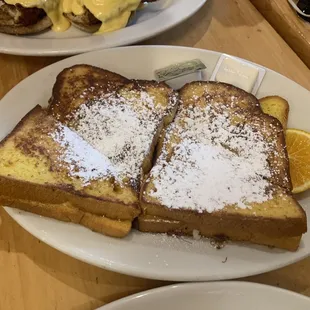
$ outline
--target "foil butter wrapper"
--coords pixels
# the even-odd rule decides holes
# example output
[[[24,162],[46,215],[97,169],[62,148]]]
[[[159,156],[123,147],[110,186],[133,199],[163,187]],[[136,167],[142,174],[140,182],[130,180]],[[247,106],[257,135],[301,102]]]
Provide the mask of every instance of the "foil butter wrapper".
[[[201,81],[203,78],[203,72],[201,72],[207,68],[199,59],[190,60],[178,63],[156,70],[155,73],[156,80],[160,82],[165,82],[171,87],[175,89],[179,89],[187,83],[195,81]]]

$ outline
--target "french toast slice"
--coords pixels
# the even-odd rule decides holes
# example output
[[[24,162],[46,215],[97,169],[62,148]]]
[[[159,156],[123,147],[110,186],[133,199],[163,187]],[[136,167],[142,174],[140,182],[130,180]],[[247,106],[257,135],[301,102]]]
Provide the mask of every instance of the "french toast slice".
[[[93,66],[80,64],[65,69],[57,75],[56,81],[53,87],[52,95],[49,101],[48,112],[58,120],[63,123],[65,123],[74,111],[81,105],[93,100],[97,100],[112,92],[117,91],[122,86],[129,82],[129,80],[118,74]]]
[[[64,222],[70,222],[75,224],[79,224],[94,231],[111,237],[122,238],[128,235],[131,230],[132,222],[128,220],[113,220],[104,216],[100,216],[85,212],[84,212],[73,206],[69,202],[57,204],[43,203],[35,201],[17,199],[13,197],[5,196],[0,196],[0,203],[4,205],[40,215],[46,217],[52,218]]]
[[[177,94],[165,84],[149,81],[133,81],[112,72],[86,65],[76,65],[63,71],[58,75],[48,110],[44,110],[39,107],[34,108],[0,144],[0,155],[3,159],[0,168],[0,202],[5,205],[12,206],[46,216],[79,223],[96,231],[112,236],[121,237],[126,235],[130,230],[132,220],[140,214],[139,193],[143,174],[151,169],[153,154],[158,137],[163,127],[173,120],[178,101]]]
[[[225,235],[219,234],[218,230],[214,231],[206,225],[201,225],[198,227],[192,223],[185,223],[180,221],[157,217],[156,216],[140,215],[134,223],[134,227],[142,232],[151,233],[164,233],[169,235],[184,236],[194,236],[195,232],[199,232],[200,236],[210,238],[216,237],[214,238],[221,240],[225,240],[246,242],[278,248],[296,252],[300,244],[301,236],[291,237],[271,237],[262,233],[255,233],[255,234],[244,231],[240,232],[225,231]]]
[[[101,154],[71,130],[47,114],[47,112],[38,106],[29,112],[10,134],[0,144],[0,195],[2,204],[12,205],[11,200],[18,206],[18,201],[27,201],[50,205],[59,205],[68,204],[84,212],[117,220],[132,221],[141,211],[134,195],[127,189],[118,185],[114,177],[115,169],[108,158]],[[117,191],[118,201],[114,198]]]
[[[267,161],[274,166],[270,170],[271,175],[269,177],[271,182],[291,191],[292,187],[291,181],[289,175],[289,163],[285,144],[285,140],[281,123],[275,118],[262,112],[260,103],[255,96],[229,84],[212,82],[205,83],[193,82],[183,87],[181,94],[183,102],[182,107],[182,113],[186,118],[190,118],[192,114],[191,109],[192,105],[198,108],[212,107],[213,113],[221,114],[224,112],[228,113],[229,120],[234,134],[234,140],[238,135],[238,130],[242,135],[249,122],[254,131],[260,131],[267,143],[274,143],[267,151],[268,157]],[[214,126],[220,127],[221,124],[214,124]]]
[[[86,141],[109,159],[118,172],[115,177],[115,182],[119,184],[130,194],[131,200],[134,204],[138,204],[142,176],[151,169],[153,154],[161,129],[173,120],[178,105],[178,96],[176,92],[164,83],[159,83],[154,81],[136,80],[129,80],[115,73],[102,69],[86,65],[76,65],[63,71],[58,75],[49,104],[48,111],[55,118],[73,130]],[[119,192],[115,190],[109,194],[121,204],[126,197],[119,196]]]
[[[155,216],[159,218],[178,221],[198,228],[205,227],[214,235],[238,236],[242,240],[250,239],[246,236],[264,235],[272,238],[300,237],[307,229],[305,212],[291,194],[291,186],[285,141],[282,126],[276,119],[263,113],[258,100],[253,96],[229,84],[210,82],[194,82],[184,86],[180,91],[180,106],[174,122],[167,128],[165,136],[160,143],[158,158],[143,186],[141,197],[141,204],[144,216]]]
[[[286,130],[287,126],[289,111],[289,105],[287,101],[283,98],[278,96],[269,96],[259,99],[260,105],[263,112],[274,117],[280,121],[284,130]]]

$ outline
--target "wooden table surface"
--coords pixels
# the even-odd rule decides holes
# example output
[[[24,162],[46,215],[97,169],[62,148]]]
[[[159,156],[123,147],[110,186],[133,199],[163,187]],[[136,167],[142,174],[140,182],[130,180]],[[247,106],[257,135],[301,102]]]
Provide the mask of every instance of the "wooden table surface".
[[[273,27],[283,38],[304,62],[310,69],[310,23],[303,20],[304,19],[299,18],[295,11],[286,0],[251,0],[255,6]]]
[[[33,237],[12,220],[1,207],[0,212],[0,309],[7,310],[56,310],[90,310],[109,302],[132,293],[167,284],[163,282],[140,279],[123,275],[100,269],[78,261],[55,250]],[[310,90],[310,73],[307,67],[273,29],[248,0],[209,0],[207,4],[195,15],[186,22],[171,30],[145,43],[150,44],[161,44],[191,46],[225,52],[251,60],[280,72],[304,86]],[[21,80],[30,74],[51,63],[55,62],[57,58],[41,58],[0,55],[0,98]],[[247,280],[283,287],[310,296],[310,258],[290,266],[270,273],[248,278]]]

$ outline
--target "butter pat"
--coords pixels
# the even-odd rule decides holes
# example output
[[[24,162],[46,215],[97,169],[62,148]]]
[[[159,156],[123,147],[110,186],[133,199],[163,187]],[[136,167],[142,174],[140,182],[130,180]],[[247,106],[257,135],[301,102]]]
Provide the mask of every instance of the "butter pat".
[[[225,55],[223,55],[220,59],[211,77],[211,80],[231,84],[244,90],[255,95],[262,81],[265,74],[265,70],[246,61],[240,59]]]
[[[244,63],[242,63],[232,58],[225,58],[222,63],[215,77],[216,81],[232,84],[238,87],[243,89],[248,92],[251,92],[258,76],[258,69],[254,67]]]

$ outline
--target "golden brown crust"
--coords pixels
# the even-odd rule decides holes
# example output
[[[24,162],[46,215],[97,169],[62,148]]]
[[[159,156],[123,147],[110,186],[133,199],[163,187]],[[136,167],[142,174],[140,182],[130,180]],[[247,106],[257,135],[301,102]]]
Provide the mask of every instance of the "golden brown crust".
[[[122,238],[128,235],[131,229],[132,222],[128,220],[127,221],[113,220],[106,217],[102,217],[89,213],[85,213],[79,224],[80,224],[96,232],[112,237],[118,238]]]
[[[143,172],[146,173],[150,170],[152,162],[153,154],[158,138],[163,127],[168,125],[173,119],[176,112],[178,101],[178,94],[164,82],[160,83],[156,81],[146,80],[129,80],[122,76],[113,72],[93,66],[81,64],[73,66],[64,70],[58,74],[53,90],[52,96],[49,102],[48,112],[62,123],[70,127],[74,127],[72,116],[77,109],[83,104],[88,104],[97,99],[103,98],[102,96],[113,93],[126,93],[131,91],[135,91],[139,92],[144,91],[151,95],[158,96],[161,100],[155,100],[156,104],[162,104],[166,115],[163,118],[159,123],[157,130],[154,134],[150,150],[144,160],[142,167]],[[140,190],[140,181],[134,180],[133,184],[137,195]]]
[[[27,200],[23,200],[5,196],[0,196],[0,204],[43,216],[66,222],[70,222],[82,225],[96,232],[109,236],[119,238],[125,237],[131,231],[131,221],[127,220],[123,221],[109,219],[109,218],[88,213],[89,212],[84,212],[72,206],[68,202],[60,204],[44,203],[36,202]]]
[[[227,102],[226,106],[230,114],[242,115],[242,119],[237,120],[244,123],[253,123],[259,130],[266,129],[264,132],[266,139],[276,136],[277,140],[276,152],[271,152],[269,155],[269,162],[273,165],[271,182],[292,191],[292,185],[289,172],[289,163],[285,140],[285,134],[281,122],[274,117],[263,112],[259,100],[254,96],[239,88],[229,84],[209,81],[207,82],[202,82],[198,81],[187,84],[180,90],[180,96],[183,102],[179,105],[179,109],[186,109],[191,105],[204,107],[212,101],[219,99],[221,103]],[[237,103],[232,108],[231,101],[232,95]],[[197,98],[193,99],[190,95],[194,92],[198,92]],[[282,154],[284,157],[279,160],[277,154]]]
[[[138,200],[138,193],[132,189],[130,202],[126,196],[128,203],[118,193],[100,196],[96,195],[96,189],[89,191],[77,187],[73,184],[66,182],[66,172],[57,167],[57,161],[53,162],[56,152],[57,145],[53,142],[49,142],[48,134],[56,126],[54,117],[65,124],[70,123],[70,115],[82,104],[106,94],[121,89],[125,91],[132,90],[154,92],[163,100],[164,107],[168,114],[163,118],[154,137],[150,151],[143,164],[143,171],[147,171],[151,168],[152,154],[162,127],[173,119],[177,104],[176,93],[164,83],[158,83],[154,81],[129,80],[115,73],[88,65],[76,65],[62,71],[58,76],[53,89],[53,95],[50,101],[48,111],[52,116],[48,115],[41,107],[37,106],[23,118],[13,131],[0,144],[1,149],[9,139],[13,139],[15,147],[27,157],[37,157],[49,167],[49,175],[55,175],[60,182],[43,184],[26,179],[5,175],[0,176],[0,194],[23,200],[55,205],[69,203],[83,212],[91,213],[95,215],[102,215],[112,219],[131,220],[139,215],[141,211]],[[167,108],[166,104],[174,99],[176,103]],[[30,124],[26,124],[30,119]],[[126,187],[126,191],[131,191]]]
[[[296,251],[300,245],[301,236],[291,237],[271,237],[263,233],[256,233],[254,234],[248,231],[226,231],[222,234],[217,230],[215,231],[207,225],[197,226],[192,224],[174,220],[165,219],[154,216],[139,216],[135,223],[135,228],[143,232],[156,233],[165,233],[180,236],[193,236],[194,230],[198,231],[201,236],[209,238],[214,238],[224,240],[228,239],[232,241],[242,241],[284,249],[291,251]]]
[[[18,180],[7,177],[0,176],[0,195],[14,197],[17,199],[34,201],[42,203],[59,204],[70,202],[75,207],[83,211],[95,214],[101,216],[105,216],[112,219],[131,220],[140,214],[140,209],[138,204],[134,204],[127,205],[122,202],[105,200],[105,199],[96,198],[76,192],[70,188],[60,187],[56,185],[45,185],[33,183],[26,181]]]
[[[255,234],[264,231],[265,234],[271,237],[280,237],[287,236],[291,237],[300,235],[307,232],[307,224],[305,212],[297,202],[293,201],[293,207],[296,208],[296,213],[295,217],[291,217],[285,214],[285,211],[281,212],[281,204],[272,209],[273,214],[270,218],[264,211],[258,211],[256,216],[248,210],[238,210],[238,208],[232,210],[230,206],[221,211],[209,213],[208,212],[200,213],[189,210],[182,210],[170,209],[159,204],[149,203],[143,201],[141,202],[143,213],[143,215],[147,215],[190,223],[207,226],[211,230],[220,234],[222,234],[226,231],[237,232],[247,232]],[[278,213],[282,215],[282,218],[273,216]],[[283,201],[284,205],[287,202]],[[255,207],[251,208],[256,210]]]
[[[117,90],[124,85],[129,82],[129,80],[118,74],[94,66],[83,64],[79,64],[65,69],[58,74],[52,92],[52,96],[49,101],[48,112],[55,118],[63,123],[66,123],[72,112],[80,106],[80,105],[92,100],[98,99],[103,95]]]
[[[274,117],[280,121],[282,125],[284,130],[286,130],[287,126],[289,111],[289,105],[287,101],[283,98],[275,95],[276,96],[268,96],[264,97],[259,100],[263,112]]]
[[[113,198],[109,199],[101,197],[96,197],[86,193],[71,186],[56,184],[39,184],[33,183],[29,180],[14,179],[8,175],[2,175],[0,178],[0,195],[12,197],[19,199],[39,202],[44,203],[58,204],[69,202],[74,206],[84,211],[99,215],[103,215],[114,219],[131,220],[140,214],[140,208],[138,204],[138,197],[136,202],[127,205],[123,202]],[[4,148],[6,143],[11,139],[16,139],[20,131],[22,131],[28,121],[35,120],[43,129],[43,121],[47,122],[49,117],[45,113],[40,106],[36,106],[33,110],[28,113],[18,124],[14,129],[5,139],[0,142],[0,148]],[[21,146],[23,152],[27,153],[25,148],[27,144],[31,145],[33,138],[36,144],[36,137],[29,135],[24,145]],[[39,161],[43,159],[38,156]],[[51,118],[52,123],[54,122]]]
[[[258,99],[253,95],[241,89],[230,84],[223,83],[210,81],[206,82],[202,81],[195,81],[197,82],[192,82],[185,85],[180,89],[180,97],[183,99],[180,105],[180,109],[185,108],[192,104],[206,105],[206,101],[202,101],[201,103],[198,103],[198,99],[207,98],[208,101],[215,100],[218,98],[222,99],[225,98],[230,99],[233,95],[238,103],[234,108],[230,105],[230,100],[227,100],[227,108],[233,113],[237,113],[258,114],[262,113]],[[200,98],[190,98],[193,92],[198,92],[197,95]]]
[[[300,235],[307,230],[306,216],[304,211],[290,194],[291,185],[289,177],[287,153],[285,147],[285,141],[282,127],[276,119],[263,113],[260,108],[259,102],[255,97],[228,84],[209,82],[194,82],[185,86],[180,92],[183,100],[180,109],[188,108],[190,104],[201,105],[206,101],[192,100],[187,97],[191,91],[198,91],[200,98],[207,95],[209,99],[218,96],[237,96],[239,104],[233,108],[233,112],[246,114],[248,119],[255,119],[258,125],[272,128],[272,135],[277,137],[279,150],[285,150],[284,159],[280,164],[271,182],[278,195],[271,202],[252,206],[257,212],[256,216],[248,209],[241,209],[230,206],[219,212],[207,213],[199,213],[192,211],[170,209],[151,199],[142,193],[147,190],[146,184],[141,193],[141,203],[144,216],[156,216],[160,218],[181,223],[181,233],[198,226],[205,236],[222,235],[228,236],[234,240],[245,240],[269,245],[273,242],[280,247],[285,247],[286,241],[292,237],[292,241],[287,248],[291,249],[299,243]],[[140,207],[138,203],[124,204],[122,200],[93,196],[82,191],[77,190],[69,184],[40,184],[26,180],[18,180],[6,175],[0,177],[0,202],[19,207],[25,210],[60,219],[82,224],[96,231],[108,234],[112,230],[115,237],[120,237],[124,236],[131,221],[140,214]],[[76,65],[61,72],[57,78],[50,101],[48,110],[51,115],[65,124],[70,123],[70,115],[82,104],[113,91],[134,89],[147,91],[155,86],[164,89],[166,95],[171,99],[176,93],[165,84],[152,81],[127,80],[126,78],[109,71],[87,65]],[[153,153],[162,129],[173,120],[177,105],[173,105],[154,136],[152,146],[143,166],[143,171],[148,172],[152,166]],[[8,137],[0,143],[0,148],[4,147],[5,143],[23,128],[28,118],[42,113],[42,108],[36,107],[24,117]],[[27,155],[27,147],[33,143],[30,136],[24,144],[19,146]],[[263,209],[269,208],[273,214],[269,216]],[[119,225],[114,225],[117,219],[124,221]],[[158,151],[162,148],[162,137],[159,144]],[[54,205],[56,214],[48,207]],[[270,162],[275,162],[271,153]],[[290,206],[289,210],[285,212],[285,206]],[[45,113],[44,122],[49,118]],[[40,155],[45,153],[39,150]]]
[[[142,191],[141,203],[143,214],[173,220],[209,227],[215,233],[233,232],[238,235],[244,232],[254,234],[263,232],[273,238],[299,236],[307,231],[307,224],[305,212],[291,194],[291,184],[289,172],[288,160],[283,129],[279,121],[273,117],[263,113],[258,100],[253,96],[231,85],[214,82],[195,82],[185,85],[180,91],[181,103],[179,107],[179,112],[187,113],[193,106],[202,108],[218,99],[221,104],[217,105],[222,109],[222,102],[226,105],[231,114],[237,117],[237,121],[253,122],[257,129],[264,131],[265,139],[275,138],[277,142],[275,151],[267,155],[273,173],[269,183],[274,192],[273,197],[270,201],[260,204],[251,204],[252,209],[243,209],[232,206],[227,206],[221,211],[209,213],[205,212],[200,213],[183,209],[171,209],[161,204],[158,200],[148,194],[155,189],[151,179],[145,182]],[[163,152],[169,152],[169,140],[166,148]],[[161,138],[159,152],[163,146]],[[232,105],[232,95],[236,104]]]
[[[34,213],[43,216],[48,217],[67,222],[80,223],[81,220],[84,214],[85,213],[80,210],[72,206],[66,202],[57,204],[36,202],[33,202],[26,200],[13,197],[0,195],[0,204],[4,206],[12,207],[17,208],[21,210]]]
[[[260,115],[254,116],[249,118],[249,120],[253,120],[256,125],[258,130],[268,128],[265,132],[265,136],[267,141],[271,139],[276,139],[277,143],[276,147],[268,154],[268,159],[271,169],[272,177],[271,175],[270,182],[273,184],[282,187],[291,193],[292,188],[292,184],[290,175],[289,171],[289,160],[286,146],[285,135],[281,122],[273,116],[262,113],[263,117]]]
[[[14,128],[5,138],[0,141],[0,148],[2,148],[10,137],[14,136],[18,131],[22,128],[29,117],[39,115],[37,114],[41,113],[42,107],[38,105],[35,106],[35,107],[26,114]]]

